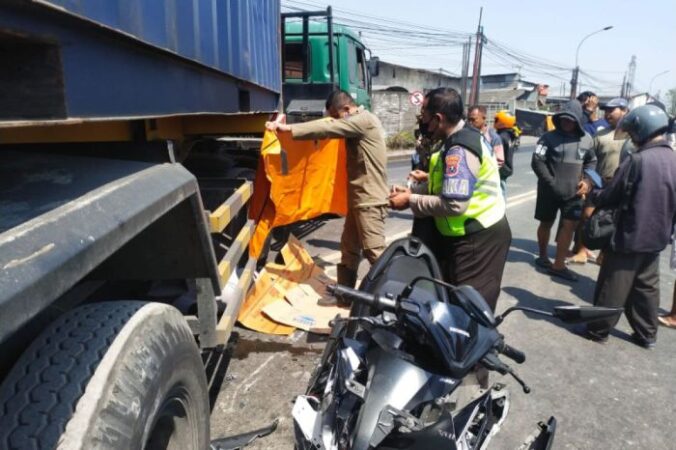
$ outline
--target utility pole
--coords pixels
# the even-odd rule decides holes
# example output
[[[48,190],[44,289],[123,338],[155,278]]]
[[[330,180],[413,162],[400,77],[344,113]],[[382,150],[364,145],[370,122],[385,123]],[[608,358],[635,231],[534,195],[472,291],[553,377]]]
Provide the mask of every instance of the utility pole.
[[[636,60],[636,56],[633,54],[630,62],[626,82],[626,87],[625,96],[629,98],[634,87],[635,80],[636,64],[637,66]]]
[[[627,73],[625,72],[622,83],[621,88],[620,97],[626,97],[626,93],[625,91],[627,80]]]
[[[579,66],[576,66],[573,70],[572,78],[571,80],[571,84],[570,99],[572,100],[576,98],[577,94],[578,83],[579,71]]]
[[[479,99],[480,74],[481,66],[482,48],[484,41],[483,28],[481,24],[483,7],[480,8],[479,24],[477,29],[476,38],[475,55],[474,61],[472,83],[469,102],[469,105],[473,105],[478,103]]]
[[[462,61],[461,82],[461,96],[463,103],[467,103],[467,89],[468,77],[471,46],[472,39],[470,35],[467,42],[463,44],[463,57]]]

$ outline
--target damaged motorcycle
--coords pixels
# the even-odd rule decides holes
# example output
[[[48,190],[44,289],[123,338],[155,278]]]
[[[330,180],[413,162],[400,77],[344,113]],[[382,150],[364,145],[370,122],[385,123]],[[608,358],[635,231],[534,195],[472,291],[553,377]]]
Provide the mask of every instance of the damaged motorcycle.
[[[487,384],[489,371],[512,375],[526,394],[531,390],[499,356],[505,356],[520,364],[525,361],[524,353],[508,345],[497,329],[508,314],[518,310],[557,318],[567,323],[585,322],[620,314],[621,309],[567,306],[556,308],[550,312],[515,306],[496,317],[479,293],[469,286],[454,286],[442,281],[438,264],[431,251],[415,238],[409,237],[393,242],[370,270],[357,290],[338,285],[329,286],[329,293],[353,304],[349,318],[336,318],[326,348],[304,395],[297,397],[293,409],[296,443],[298,450],[437,449],[485,449],[500,427],[509,411],[509,392],[502,383]],[[525,449],[549,449],[552,445],[556,424],[555,417],[538,425],[538,431],[520,448]]]

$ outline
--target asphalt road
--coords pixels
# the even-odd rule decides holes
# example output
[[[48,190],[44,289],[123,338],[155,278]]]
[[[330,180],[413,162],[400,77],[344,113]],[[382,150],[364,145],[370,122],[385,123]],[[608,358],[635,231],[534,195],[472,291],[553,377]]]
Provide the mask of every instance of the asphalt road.
[[[505,382],[511,391],[511,409],[502,430],[494,439],[491,449],[515,449],[534,431],[537,422],[555,416],[559,422],[554,448],[579,449],[676,449],[676,429],[674,422],[676,391],[676,330],[660,329],[655,350],[643,350],[629,341],[630,329],[624,317],[606,345],[584,340],[574,333],[574,328],[538,317],[530,317],[518,312],[509,317],[500,328],[508,343],[527,353],[527,361],[515,369],[533,390],[527,396],[511,378],[497,375],[490,379]],[[323,346],[316,336],[298,332],[287,338],[267,337],[239,328],[229,349],[215,366],[213,391],[212,438],[249,431],[266,425],[278,417],[281,425],[273,435],[256,441],[250,449],[293,449],[291,409],[294,397],[303,391]],[[581,277],[577,283],[559,281],[535,269],[533,262],[537,249],[535,234],[537,224],[533,217],[535,201],[535,177],[530,168],[530,159],[533,149],[532,145],[522,147],[515,156],[515,175],[508,180],[508,214],[513,236],[498,307],[498,312],[517,304],[545,309],[564,304],[586,305],[591,303],[598,265],[572,267]],[[310,252],[332,274],[332,265],[338,261],[338,242],[342,225],[341,219],[327,222],[302,239]],[[393,212],[386,224],[388,240],[405,235],[410,228],[411,216],[409,212]],[[662,309],[670,308],[674,277],[664,253],[661,268]],[[408,162],[390,163],[388,170],[391,183],[403,182],[408,171]],[[360,273],[365,273],[368,267],[363,263]]]

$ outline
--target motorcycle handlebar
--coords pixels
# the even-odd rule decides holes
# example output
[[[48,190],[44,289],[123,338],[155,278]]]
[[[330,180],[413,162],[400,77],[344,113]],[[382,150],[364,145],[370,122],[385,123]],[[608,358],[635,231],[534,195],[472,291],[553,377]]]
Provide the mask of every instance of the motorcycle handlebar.
[[[332,295],[348,301],[360,303],[379,309],[391,311],[395,310],[397,306],[397,299],[392,299],[388,298],[336,284],[326,286],[327,292]]]
[[[521,364],[526,361],[526,356],[523,352],[503,343],[499,351],[502,354],[516,362],[516,363]]]

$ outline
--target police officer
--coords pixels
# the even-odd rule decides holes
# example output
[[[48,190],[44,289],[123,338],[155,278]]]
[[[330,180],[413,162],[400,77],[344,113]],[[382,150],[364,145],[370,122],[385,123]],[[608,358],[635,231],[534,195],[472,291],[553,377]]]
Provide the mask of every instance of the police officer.
[[[385,134],[380,121],[374,114],[357,106],[351,95],[343,90],[336,90],[326,99],[326,108],[330,118],[289,125],[285,124],[280,121],[265,123],[268,130],[291,133],[294,139],[309,140],[331,138],[345,138],[347,151],[348,197],[348,212],[346,217],[340,244],[341,252],[341,262],[337,267],[338,284],[355,287],[357,279],[357,272],[362,255],[372,264],[385,249],[384,225],[387,214],[388,197]]]
[[[594,295],[594,305],[599,306],[624,306],[626,316],[634,332],[632,337],[637,344],[645,348],[652,348],[655,344],[658,325],[659,289],[659,254],[669,243],[676,217],[676,155],[665,137],[669,124],[667,114],[657,106],[647,105],[634,109],[625,116],[620,126],[628,133],[633,143],[638,149],[635,155],[622,163],[612,179],[602,190],[591,193],[591,198],[596,207],[618,208],[627,194],[626,182],[633,182],[632,194],[627,207],[620,212],[610,248],[605,249]],[[618,319],[595,322],[588,325],[588,338],[598,341],[605,341]],[[579,193],[586,194],[591,190],[591,182],[585,179]],[[628,180],[627,174],[633,174],[633,180]]]
[[[396,210],[402,210],[410,207],[416,217],[434,217],[436,228],[442,239],[443,250],[446,255],[448,281],[454,284],[468,284],[478,290],[494,310],[500,291],[500,285],[511,240],[511,231],[505,215],[505,200],[501,193],[498,166],[478,131],[464,125],[462,99],[456,90],[447,88],[439,88],[429,92],[425,98],[422,110],[422,125],[434,139],[444,139],[444,148],[431,156],[429,178],[414,191],[402,188],[390,195],[390,206]]]

